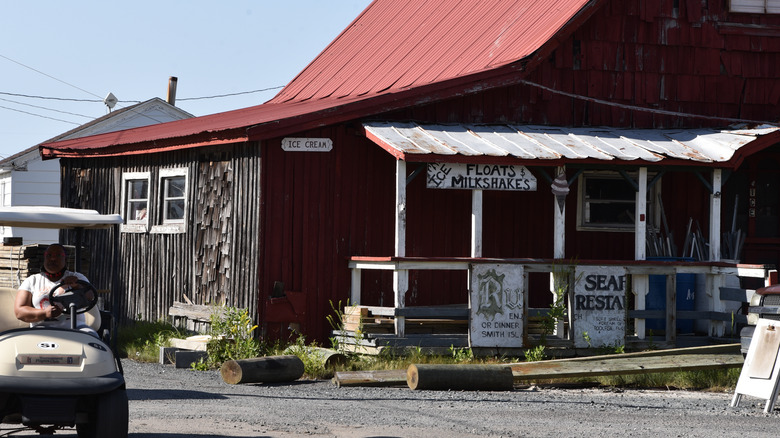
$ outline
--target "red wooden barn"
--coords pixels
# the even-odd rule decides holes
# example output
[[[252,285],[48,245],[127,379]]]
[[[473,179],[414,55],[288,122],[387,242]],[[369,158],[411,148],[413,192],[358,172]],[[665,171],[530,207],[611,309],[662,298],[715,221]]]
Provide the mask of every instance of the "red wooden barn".
[[[188,299],[198,305],[219,302],[249,308],[270,336],[286,336],[291,323],[311,339],[326,340],[331,331],[325,317],[357,291],[352,274],[359,274],[359,304],[395,308],[464,304],[469,301],[466,271],[435,269],[478,259],[538,259],[630,262],[654,255],[775,264],[780,252],[780,183],[777,121],[780,116],[780,17],[768,5],[682,0],[376,0],[271,101],[259,106],[153,126],[42,145],[43,157],[63,159],[63,205],[121,213],[126,221],[120,232],[120,280],[116,286],[123,318],[155,319],[166,315],[172,303]],[[527,294],[528,308],[546,307],[552,300],[546,276],[531,275]],[[457,173],[461,189],[435,189],[436,169]],[[398,261],[429,263],[425,269],[399,268]],[[560,208],[550,186],[560,174],[558,192],[565,208]],[[89,235],[99,251],[112,240]],[[353,270],[364,262],[387,268]],[[708,245],[684,240],[698,234]]]

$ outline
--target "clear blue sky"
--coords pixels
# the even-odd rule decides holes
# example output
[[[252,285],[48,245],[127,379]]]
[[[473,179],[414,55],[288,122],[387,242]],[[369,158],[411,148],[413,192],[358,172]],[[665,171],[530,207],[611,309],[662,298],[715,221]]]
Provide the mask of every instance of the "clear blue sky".
[[[102,100],[111,91],[119,100],[118,106],[126,106],[155,97],[166,99],[169,76],[178,76],[177,106],[196,116],[216,113],[261,104],[275,95],[280,89],[228,97],[193,100],[181,100],[272,88],[285,85],[312,60],[369,4],[371,0],[225,0],[166,0],[96,1],[31,0],[1,2],[0,49],[0,157],[7,157],[106,114],[107,108]],[[56,99],[84,99],[92,102],[63,101]]]

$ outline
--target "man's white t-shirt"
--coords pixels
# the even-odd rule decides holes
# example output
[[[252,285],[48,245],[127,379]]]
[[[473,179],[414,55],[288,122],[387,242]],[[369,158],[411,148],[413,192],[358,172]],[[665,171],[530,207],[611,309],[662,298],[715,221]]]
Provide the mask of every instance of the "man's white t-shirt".
[[[27,278],[22,284],[19,289],[29,291],[32,295],[32,304],[34,308],[43,309],[50,306],[48,297],[50,290],[59,282],[51,281],[42,274],[38,273]],[[69,328],[71,327],[68,315],[67,308],[64,313],[58,317],[56,321],[42,321],[31,323],[31,327],[42,324],[48,327],[54,327]],[[79,280],[88,282],[87,278],[83,275],[79,273],[66,270],[61,278],[61,280],[70,276],[74,276]],[[87,321],[83,313],[77,316],[77,326],[85,326]]]

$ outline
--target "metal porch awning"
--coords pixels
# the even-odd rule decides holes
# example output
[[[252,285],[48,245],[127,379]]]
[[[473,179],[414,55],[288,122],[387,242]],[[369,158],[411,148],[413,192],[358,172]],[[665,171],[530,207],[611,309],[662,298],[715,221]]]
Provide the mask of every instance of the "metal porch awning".
[[[777,126],[765,125],[751,128],[741,127],[726,130],[702,128],[698,129],[634,129],[603,127],[588,127],[578,128],[531,125],[420,124],[409,122],[380,122],[363,123],[367,137],[395,155],[432,155],[474,157],[513,157],[526,160],[597,160],[610,162],[639,160],[652,163],[670,159],[702,163],[716,163],[729,161],[739,149],[760,137],[780,130]]]

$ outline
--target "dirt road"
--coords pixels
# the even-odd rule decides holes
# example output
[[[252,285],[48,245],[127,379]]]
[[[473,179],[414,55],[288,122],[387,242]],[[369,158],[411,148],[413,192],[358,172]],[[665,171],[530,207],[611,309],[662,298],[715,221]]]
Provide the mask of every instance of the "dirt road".
[[[413,391],[407,388],[337,388],[329,382],[300,381],[274,385],[229,385],[223,382],[218,372],[200,372],[125,360],[124,364],[130,402],[130,436],[135,438],[216,437],[432,437],[460,438],[465,437],[566,437],[601,436],[668,437],[723,437],[776,436],[780,427],[780,409],[764,415],[762,400],[745,398],[739,408],[729,408],[732,393],[709,393],[657,390],[615,390],[588,388],[518,388],[510,392]],[[75,433],[60,433],[56,436],[75,437]]]

